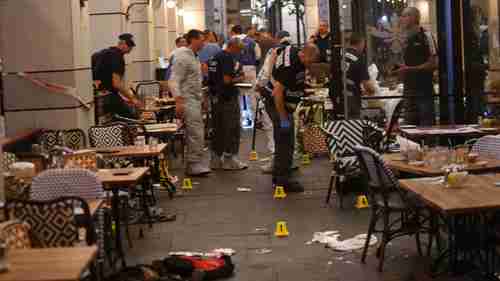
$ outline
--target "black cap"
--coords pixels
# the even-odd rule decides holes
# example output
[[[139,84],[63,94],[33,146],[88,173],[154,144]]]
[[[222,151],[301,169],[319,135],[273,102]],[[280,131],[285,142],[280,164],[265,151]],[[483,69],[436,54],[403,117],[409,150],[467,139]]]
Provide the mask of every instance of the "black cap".
[[[119,39],[123,41],[130,47],[135,47],[136,45],[133,39],[133,35],[129,33],[124,33],[119,36]]]
[[[289,37],[291,36],[289,32],[287,31],[280,31],[278,32],[276,37],[281,40],[282,39],[287,38],[285,37]]]

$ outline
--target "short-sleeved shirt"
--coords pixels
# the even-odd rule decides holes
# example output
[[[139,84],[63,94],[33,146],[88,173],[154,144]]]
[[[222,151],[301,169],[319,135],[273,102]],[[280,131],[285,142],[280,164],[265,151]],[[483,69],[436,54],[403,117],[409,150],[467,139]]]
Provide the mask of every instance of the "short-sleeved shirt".
[[[239,94],[239,89],[232,84],[229,85],[224,83],[224,76],[230,76],[234,79],[237,75],[238,71],[238,65],[235,59],[231,54],[224,50],[213,57],[208,63],[209,67],[209,86],[212,92],[218,96],[223,98],[223,100],[227,100],[233,97],[237,97]]]
[[[305,84],[305,67],[298,57],[299,50],[297,48],[290,46],[286,46],[278,49],[275,67],[273,67],[272,76],[273,79],[283,85],[285,89],[285,101],[292,103],[299,103],[304,94]],[[273,89],[272,83],[270,82],[267,88],[271,90]]]
[[[434,39],[431,33],[426,31],[421,27],[418,32],[408,37],[406,47],[404,50],[404,61],[407,66],[417,66],[428,62],[431,57],[436,55],[436,47]],[[404,81],[405,91],[430,92],[427,94],[432,95],[432,83],[433,75],[432,71],[419,71],[417,72],[408,72],[405,76]]]
[[[115,47],[110,47],[110,48],[103,50],[98,53],[98,57],[95,68],[95,79],[101,81],[101,89],[111,91],[115,91],[112,85],[112,74],[115,73],[123,77],[125,73],[125,64],[124,55],[121,50]]]
[[[328,33],[326,36],[322,37],[318,34],[316,40],[315,38],[314,42],[317,46],[320,52],[320,62],[325,63],[329,63],[331,60],[331,48],[332,40],[331,33]]]
[[[202,64],[206,63],[217,54],[223,50],[217,44],[213,43],[208,43],[198,52],[198,56],[200,61]]]

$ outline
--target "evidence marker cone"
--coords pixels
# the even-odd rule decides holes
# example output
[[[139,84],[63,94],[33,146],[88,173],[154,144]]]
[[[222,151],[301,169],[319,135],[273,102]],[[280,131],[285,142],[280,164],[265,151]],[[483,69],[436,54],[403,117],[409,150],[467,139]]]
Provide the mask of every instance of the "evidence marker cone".
[[[367,197],[364,195],[362,195],[357,197],[357,201],[355,207],[355,208],[360,209],[368,208],[369,206]]]
[[[252,161],[257,161],[258,159],[258,155],[256,151],[254,150],[250,152],[249,160]]]
[[[190,178],[186,178],[183,180],[183,184],[182,189],[185,190],[191,190],[193,189],[192,180]]]
[[[276,186],[274,195],[274,199],[283,199],[287,197],[287,195],[285,191],[283,186]]]
[[[279,221],[278,223],[277,221],[275,235],[277,237],[287,237],[289,236],[289,232],[287,228],[287,225],[285,221]]]

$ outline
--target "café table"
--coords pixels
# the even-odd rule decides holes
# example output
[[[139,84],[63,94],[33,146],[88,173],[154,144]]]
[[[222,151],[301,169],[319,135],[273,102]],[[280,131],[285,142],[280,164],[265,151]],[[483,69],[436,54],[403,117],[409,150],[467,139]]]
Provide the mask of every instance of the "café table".
[[[89,266],[96,256],[97,250],[97,246],[91,246],[87,247],[55,248],[31,249],[19,249],[8,251],[7,256],[7,262],[9,266],[8,272],[0,273],[0,281],[76,281],[80,280],[81,275]]]
[[[406,160],[401,153],[392,153],[388,154],[384,154],[383,157],[384,161],[388,167],[395,171],[403,172],[409,174],[416,175],[422,177],[426,177],[439,176],[444,174],[444,170],[440,167],[434,167],[423,161],[411,163]],[[463,164],[463,170],[474,174],[485,173],[489,172],[500,171],[500,160],[484,158],[480,158],[473,163]]]
[[[500,175],[494,174],[485,175],[470,175],[456,187],[446,187],[442,179],[432,178],[409,179],[399,180],[400,187],[415,196],[433,210],[439,214],[447,228],[448,236],[448,248],[440,254],[433,267],[435,269],[439,263],[449,256],[448,265],[452,272],[457,273],[468,269],[468,265],[478,262],[474,258],[476,252],[487,258],[479,262],[482,272],[489,275],[495,272],[489,259],[495,257],[494,248],[491,244],[491,240],[484,237],[492,237],[493,228],[490,221],[492,213],[500,210],[500,189],[497,185],[500,180]]]
[[[159,144],[155,145],[147,145],[125,146],[116,147],[98,148],[93,148],[89,151],[94,151],[99,154],[106,158],[152,158],[159,157],[164,151],[167,147],[167,144]]]
[[[466,138],[478,138],[487,135],[494,135],[500,133],[500,128],[483,128],[476,125],[438,125],[430,127],[423,127],[403,126],[399,129],[402,136],[415,141],[419,141],[424,139],[441,137],[448,138],[455,138],[459,137]]]
[[[114,220],[116,223],[116,247],[123,266],[126,266],[126,263],[121,238],[120,210],[119,193],[120,188],[133,188],[144,180],[149,171],[149,167],[139,167],[135,168],[111,169],[99,169],[96,174],[102,183],[104,190],[111,191],[112,193],[112,211]],[[146,216],[150,215],[146,210]]]

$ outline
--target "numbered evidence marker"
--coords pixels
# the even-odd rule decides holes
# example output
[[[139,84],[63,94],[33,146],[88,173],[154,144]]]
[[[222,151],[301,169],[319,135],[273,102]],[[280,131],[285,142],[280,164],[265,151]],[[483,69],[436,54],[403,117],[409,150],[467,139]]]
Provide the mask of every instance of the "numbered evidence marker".
[[[277,222],[276,227],[275,236],[278,237],[288,237],[289,235],[289,231],[288,231],[286,222],[282,221],[278,221],[280,222]]]
[[[274,199],[283,199],[287,197],[287,195],[286,194],[283,186],[278,186],[275,188]]]
[[[186,178],[183,180],[183,184],[182,189],[185,190],[191,190],[193,189],[192,180],[190,178]]]
[[[250,153],[249,160],[252,161],[257,161],[258,159],[258,155],[256,151],[251,151]]]
[[[368,208],[369,207],[368,200],[366,196],[362,195],[357,197],[357,201],[355,207],[358,209]]]

